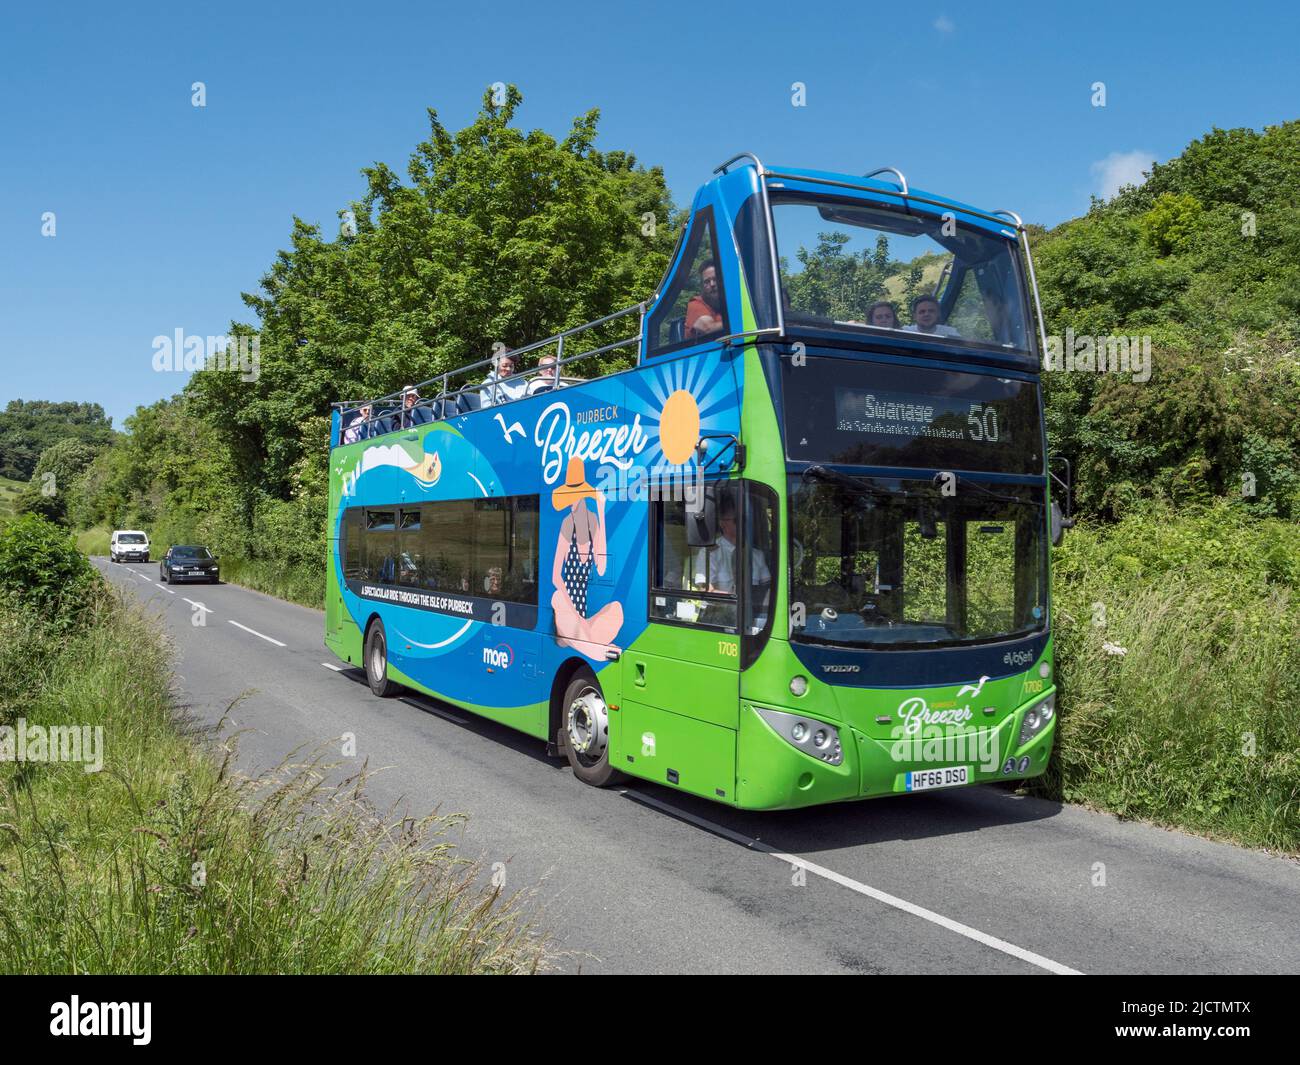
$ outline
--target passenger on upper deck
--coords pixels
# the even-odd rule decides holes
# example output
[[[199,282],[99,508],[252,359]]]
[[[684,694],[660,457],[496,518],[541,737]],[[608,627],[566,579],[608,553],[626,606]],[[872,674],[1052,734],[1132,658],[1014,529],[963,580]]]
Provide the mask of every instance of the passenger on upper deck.
[[[397,420],[399,429],[407,429],[433,420],[431,411],[426,407],[419,404],[419,392],[412,386],[407,386],[403,391],[403,407]]]
[[[343,444],[351,444],[375,435],[375,426],[371,419],[372,408],[368,403],[359,408],[343,431]]]
[[[867,324],[874,327],[880,328],[899,329],[899,324],[896,307],[892,302],[885,300],[873,302],[868,310]]]
[[[716,264],[710,260],[704,263],[700,270],[700,294],[689,301],[685,316],[684,337],[689,340],[699,340],[722,332],[726,324],[720,306],[720,294]]]
[[[486,407],[520,398],[526,393],[527,383],[517,379],[511,380],[515,374],[516,366],[515,355],[505,352],[494,357],[494,370],[485,378],[484,385],[480,392],[482,406]]]
[[[557,370],[557,360],[555,356],[550,354],[540,357],[538,364],[538,373],[535,378],[528,383],[527,394],[531,395],[554,390],[564,386],[558,381]]]
[[[904,327],[904,331],[958,338],[962,335],[954,328],[939,322],[941,310],[938,300],[934,296],[922,295],[916,297],[912,302],[912,310],[913,324]]]

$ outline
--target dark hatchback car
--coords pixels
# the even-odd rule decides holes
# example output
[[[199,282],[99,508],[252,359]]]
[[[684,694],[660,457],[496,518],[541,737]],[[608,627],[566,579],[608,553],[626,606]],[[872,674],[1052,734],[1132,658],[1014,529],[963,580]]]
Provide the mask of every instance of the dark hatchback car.
[[[165,583],[170,582],[195,581],[219,582],[219,570],[218,559],[204,546],[192,545],[170,546],[160,564],[160,580]]]

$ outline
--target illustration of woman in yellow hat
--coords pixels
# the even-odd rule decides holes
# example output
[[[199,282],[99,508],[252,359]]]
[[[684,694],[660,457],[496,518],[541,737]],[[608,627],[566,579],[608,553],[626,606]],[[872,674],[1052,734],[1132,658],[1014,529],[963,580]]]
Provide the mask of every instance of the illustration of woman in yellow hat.
[[[554,593],[552,599],[557,644],[574,648],[588,658],[604,662],[608,650],[619,650],[611,643],[623,622],[622,606],[618,601],[609,603],[591,617],[587,617],[587,592],[592,568],[603,577],[607,566],[604,496],[586,481],[583,459],[575,457],[569,459],[564,484],[553,490],[552,501],[556,511],[570,510],[561,524],[553,568]],[[595,499],[595,514],[587,505],[587,498]]]

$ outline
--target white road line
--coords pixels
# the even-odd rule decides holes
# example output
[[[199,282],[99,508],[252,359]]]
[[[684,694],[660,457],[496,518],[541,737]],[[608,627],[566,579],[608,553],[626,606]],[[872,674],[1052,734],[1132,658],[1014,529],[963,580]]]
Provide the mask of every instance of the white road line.
[[[867,885],[795,855],[780,852],[759,840],[750,838],[642,793],[625,790],[623,794],[627,797],[654,807],[746,847],[766,854],[786,864],[794,866],[867,897],[932,923],[1030,964],[1059,975],[1082,975],[1079,971],[903,899]]]
[[[265,635],[236,621],[228,619],[228,623],[279,647],[286,647],[285,643]]]
[[[330,670],[337,672],[343,672],[344,668],[335,664],[327,663],[322,662],[321,665]]]
[[[178,594],[173,590],[164,586],[160,586],[162,590],[168,593],[173,595]]]
[[[186,597],[181,597],[192,606],[203,610],[206,612],[211,612],[210,608],[208,608],[202,603],[191,600]]]

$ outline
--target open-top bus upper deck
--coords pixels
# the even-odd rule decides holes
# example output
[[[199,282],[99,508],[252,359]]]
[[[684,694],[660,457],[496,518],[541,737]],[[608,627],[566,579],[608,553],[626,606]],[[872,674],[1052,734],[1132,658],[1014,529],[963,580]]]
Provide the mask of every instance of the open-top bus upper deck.
[[[505,349],[416,385],[418,421],[448,419],[546,391],[556,383],[538,367],[516,366],[517,389],[490,388],[498,359],[552,358],[563,383],[580,383],[581,377],[564,378],[567,367],[590,368],[599,357],[622,351],[639,363],[709,343],[802,339],[895,351],[906,356],[943,358],[1037,373],[1045,341],[1032,260],[1022,220],[1010,210],[985,211],[956,200],[910,187],[903,173],[889,166],[862,177],[798,168],[767,169],[747,152],[727,160],[698,192],[664,281],[647,300],[596,320],[513,349]],[[924,332],[895,297],[895,323],[872,322],[871,308],[881,293],[869,288],[868,259],[876,277],[902,265],[899,248],[920,271],[900,297],[935,296],[940,304],[935,330]],[[369,437],[401,426],[402,390],[370,400],[338,403],[333,444],[341,440],[341,428],[359,420]],[[692,280],[712,261],[726,327],[694,336],[687,327]],[[828,258],[815,264],[834,276],[816,277],[800,260],[801,242],[830,235]]]

